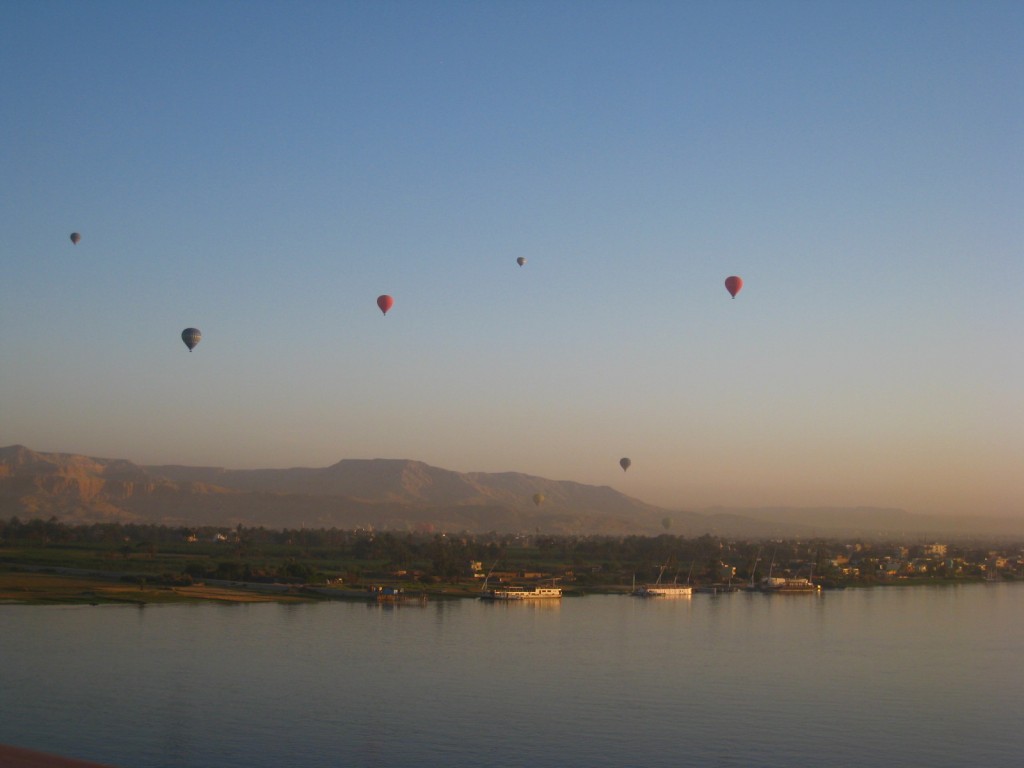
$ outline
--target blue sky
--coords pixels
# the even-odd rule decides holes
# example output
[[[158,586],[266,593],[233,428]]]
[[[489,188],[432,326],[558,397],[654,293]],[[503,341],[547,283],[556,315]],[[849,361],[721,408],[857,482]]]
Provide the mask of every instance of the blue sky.
[[[457,471],[512,471],[603,485],[665,507],[862,504],[961,514],[1024,515],[1024,215],[1024,5],[1014,2],[535,2],[83,3],[42,1],[0,4],[0,259],[0,443],[157,463],[208,464],[237,468],[325,466],[344,458],[412,458]],[[188,325],[202,329],[204,339],[190,355],[178,336]],[[745,289],[732,301],[722,284],[730,273],[743,276]],[[396,306],[383,318],[374,301],[385,292]]]

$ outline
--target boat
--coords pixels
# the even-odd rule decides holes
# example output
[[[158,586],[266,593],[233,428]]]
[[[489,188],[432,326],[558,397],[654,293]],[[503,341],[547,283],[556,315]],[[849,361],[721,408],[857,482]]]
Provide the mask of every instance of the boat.
[[[820,585],[813,582],[813,563],[811,567],[809,577],[772,577],[772,571],[774,564],[774,556],[768,575],[757,587],[757,591],[773,593],[816,593],[821,591]]]
[[[514,585],[500,585],[496,587],[488,587],[488,581],[498,564],[496,560],[485,578],[481,588],[480,599],[492,601],[504,601],[513,602],[524,601],[561,599],[563,595],[561,587],[554,586],[556,580],[552,579],[551,587]]]
[[[683,597],[688,597],[692,595],[693,589],[689,584],[681,585],[674,581],[672,584],[662,584],[661,580],[666,566],[661,566],[658,578],[654,584],[646,584],[639,587],[635,587],[631,594],[638,597],[668,597],[672,598]]]
[[[427,598],[426,593],[421,593],[414,595],[407,593],[403,587],[374,585],[368,588],[368,592],[372,599],[379,603],[397,604],[416,601],[421,602],[426,602]]]
[[[814,593],[821,591],[821,585],[813,583],[809,578],[787,577],[768,577],[762,581],[757,590],[762,592],[801,593]]]
[[[515,601],[561,599],[563,595],[562,587],[550,587],[532,586],[534,587],[506,585],[497,587],[481,589],[480,599],[499,601]]]
[[[693,590],[690,585],[680,585],[676,584],[666,585],[655,584],[651,585],[642,585],[632,592],[633,595],[639,597],[688,597],[692,595]]]

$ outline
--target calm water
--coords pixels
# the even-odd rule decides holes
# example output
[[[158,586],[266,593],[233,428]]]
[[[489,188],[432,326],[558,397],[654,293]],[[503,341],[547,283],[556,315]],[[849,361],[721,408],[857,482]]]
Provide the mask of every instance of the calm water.
[[[566,599],[559,605],[500,605],[469,600],[390,608],[347,603],[114,607],[0,607],[0,741],[131,768],[238,766],[692,766],[1016,765],[1024,752],[1024,586],[978,585],[942,588],[878,588],[811,595],[698,595],[677,602],[606,596]]]

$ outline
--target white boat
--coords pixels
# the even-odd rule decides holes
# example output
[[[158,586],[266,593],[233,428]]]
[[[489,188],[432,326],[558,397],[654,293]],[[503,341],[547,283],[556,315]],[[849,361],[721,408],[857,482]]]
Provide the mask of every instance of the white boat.
[[[480,595],[481,599],[501,601],[519,601],[545,599],[562,599],[562,587],[542,587],[536,586],[532,587],[518,586],[501,586],[493,588],[486,588],[482,590]]]
[[[789,577],[784,578],[776,577],[768,577],[762,581],[758,589],[763,592],[811,593],[815,593],[821,590],[820,585],[813,583],[809,578]]]
[[[692,595],[692,586],[688,585],[681,585],[675,582],[671,584],[662,584],[661,580],[666,566],[662,566],[657,580],[654,584],[648,584],[635,587],[632,593],[633,596],[642,597],[668,597],[672,598],[681,597],[688,597]]]
[[[774,563],[774,557],[768,575],[758,586],[757,590],[762,592],[783,593],[818,593],[822,588],[813,582],[813,564],[811,565],[809,578],[795,577],[772,577],[772,571]]]
[[[488,587],[488,583],[492,574],[498,563],[496,560],[484,580],[480,594],[480,599],[495,601],[516,601],[562,599],[562,588],[554,586],[554,578],[551,587],[511,585],[500,585],[496,587]]]
[[[633,592],[633,596],[644,597],[688,597],[692,595],[692,586],[675,584],[667,585],[654,584],[652,585],[642,585]]]

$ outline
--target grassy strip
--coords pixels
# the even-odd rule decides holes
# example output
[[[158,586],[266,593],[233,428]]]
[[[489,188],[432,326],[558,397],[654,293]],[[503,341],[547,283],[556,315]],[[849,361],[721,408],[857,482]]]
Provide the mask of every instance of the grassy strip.
[[[129,604],[140,605],[162,603],[189,603],[215,601],[236,603],[269,602],[301,602],[311,598],[287,594],[267,594],[240,589],[196,585],[176,587],[163,587],[142,585],[85,577],[46,573],[0,571],[0,603],[11,603],[35,605],[58,604]]]

